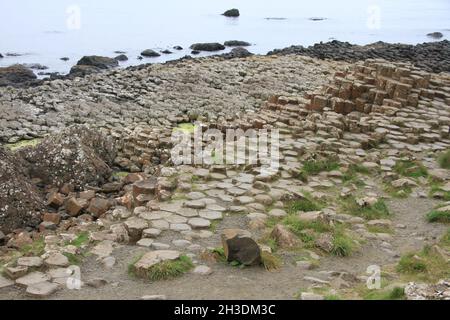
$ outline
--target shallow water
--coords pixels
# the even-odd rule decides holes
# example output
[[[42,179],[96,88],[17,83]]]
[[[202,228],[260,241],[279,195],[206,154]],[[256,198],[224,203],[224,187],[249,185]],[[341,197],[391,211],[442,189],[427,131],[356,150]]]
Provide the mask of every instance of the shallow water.
[[[0,66],[10,65],[14,63],[39,63],[49,67],[49,72],[67,73],[81,56],[94,54],[114,57],[117,50],[126,51],[130,60],[120,65],[125,66],[148,62],[161,62],[171,59],[176,59],[190,53],[189,46],[196,42],[223,42],[227,40],[244,40],[252,43],[251,52],[265,54],[269,50],[297,44],[306,45],[333,39],[360,44],[365,44],[377,41],[398,42],[414,44],[432,40],[425,34],[437,31],[443,32],[445,40],[450,37],[450,0],[318,0],[312,1],[290,0],[244,0],[175,0],[155,1],[133,0],[124,1],[110,0],[2,0],[0,4],[0,29],[2,33],[0,44],[0,53],[19,53],[24,55],[17,57],[6,57],[0,60]],[[139,53],[145,49],[162,50],[180,44],[185,50],[157,58],[137,60]],[[224,10],[235,7],[240,8],[240,18],[227,18],[221,15]],[[311,17],[322,17],[326,20],[312,21]],[[60,57],[70,57],[68,62],[61,61]]]

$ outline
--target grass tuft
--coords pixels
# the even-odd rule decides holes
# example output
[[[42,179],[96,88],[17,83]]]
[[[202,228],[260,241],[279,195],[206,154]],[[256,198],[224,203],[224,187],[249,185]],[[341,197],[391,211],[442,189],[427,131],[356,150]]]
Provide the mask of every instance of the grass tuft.
[[[397,162],[394,167],[394,171],[398,174],[407,177],[413,178],[426,177],[428,176],[428,172],[426,168],[421,164],[417,162],[407,160],[403,160]]]
[[[450,169],[450,150],[447,150],[447,151],[439,155],[438,160],[438,162],[441,168],[446,169]]]
[[[273,254],[262,250],[261,255],[261,262],[264,267],[267,271],[274,271],[280,268],[282,264],[282,262],[280,258]]]
[[[450,223],[450,211],[445,211],[431,210],[433,211],[429,212],[426,216],[427,221],[431,223],[436,222],[446,223]]]
[[[331,157],[332,158],[317,160],[308,160],[304,162],[303,167],[301,171],[304,175],[308,176],[309,175],[315,175],[322,172],[326,171],[330,171],[339,169],[340,165],[338,161],[338,159]]]
[[[352,215],[365,218],[365,219],[370,220],[382,218],[387,217],[390,215],[389,211],[383,199],[379,199],[376,203],[371,206],[360,206],[356,201],[355,197],[349,197],[349,198],[342,200],[340,208],[341,212]]]
[[[356,246],[353,240],[348,236],[341,230],[337,230],[334,234],[333,241],[333,247],[331,253],[336,256],[341,257],[346,257],[351,255],[354,251]]]

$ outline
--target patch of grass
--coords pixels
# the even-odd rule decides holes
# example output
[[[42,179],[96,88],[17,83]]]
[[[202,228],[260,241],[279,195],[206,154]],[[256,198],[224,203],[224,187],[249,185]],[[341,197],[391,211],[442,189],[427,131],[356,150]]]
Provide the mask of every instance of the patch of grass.
[[[396,287],[391,290],[385,291],[387,290],[372,290],[367,292],[364,296],[364,300],[403,300],[405,299],[405,295],[404,288],[398,287]]]
[[[450,228],[449,228],[441,239],[440,242],[443,246],[448,247],[446,246],[450,247]]]
[[[180,276],[192,269],[194,266],[190,258],[185,255],[181,255],[178,259],[174,260],[169,260],[158,263],[154,265],[147,270],[143,276],[151,281],[155,281],[172,279]],[[129,265],[129,273],[135,276],[134,264],[140,259],[138,259],[133,263]]]
[[[120,180],[126,177],[130,174],[129,172],[121,171],[117,172],[114,172],[112,175],[112,177],[118,179],[116,180]]]
[[[332,301],[337,300],[342,300],[340,296],[336,294],[329,294],[324,296],[324,300]]]
[[[384,188],[384,190],[389,196],[400,199],[407,198],[412,192],[412,191],[411,187],[407,186],[401,188],[397,188],[393,186],[390,184],[386,184]]]
[[[67,257],[69,261],[70,265],[80,265],[83,257],[81,255],[71,254],[73,253],[64,252],[63,255]]]
[[[68,241],[67,240],[66,245],[72,245],[78,248],[79,248],[85,244],[87,244],[89,241],[89,232],[86,231],[81,233],[72,241]]]
[[[429,193],[429,197],[433,198],[437,195],[435,194],[439,194],[439,198],[440,198],[446,201],[450,201],[450,192],[442,190],[442,185],[441,183],[437,183],[433,181],[431,181],[431,187]]]
[[[275,255],[265,251],[262,251],[261,254],[261,260],[262,264],[267,271],[272,271],[276,270],[280,268],[282,264],[282,260],[278,257]]]
[[[450,276],[450,264],[442,256],[438,254],[428,246],[425,246],[423,250],[418,253],[410,253],[402,256],[396,268],[396,271],[411,278],[418,279],[424,281],[429,281],[433,282]]]
[[[339,228],[334,232],[333,241],[333,247],[331,253],[336,256],[341,257],[346,257],[351,255],[354,251],[356,247],[356,246],[352,238],[351,238],[347,235]]]
[[[384,218],[390,215],[389,211],[383,199],[378,199],[376,203],[371,206],[360,206],[356,201],[355,197],[350,197],[341,201],[340,210],[343,213],[352,215],[364,218],[368,220]]]
[[[177,127],[173,129],[174,132],[178,132],[176,131],[182,132],[188,134],[194,133],[194,132],[197,127],[197,126],[192,123],[180,123]]]
[[[305,199],[290,201],[286,206],[286,210],[288,214],[295,214],[299,212],[300,211],[306,212],[313,211],[317,211],[321,209],[321,206],[316,202],[310,199]]]
[[[43,139],[35,138],[37,139],[26,140],[22,140],[16,143],[8,144],[5,145],[9,150],[13,152],[26,147],[36,147],[42,140]]]
[[[134,265],[141,259],[144,254],[145,253],[138,253],[140,254],[136,255],[128,265],[128,274],[133,277],[137,277],[137,274],[136,276]]]
[[[312,160],[308,160],[304,162],[301,171],[305,176],[314,175],[318,174],[318,173],[326,171],[330,171],[339,169],[340,165],[338,159],[333,157],[329,157],[331,158],[316,160],[317,159]]]
[[[450,211],[445,211],[431,210],[426,216],[427,221],[431,223],[436,222],[446,223],[450,223]]]
[[[294,216],[286,216],[282,221],[282,223],[288,227],[292,232],[298,236],[302,233],[303,230],[307,229],[311,229],[319,233],[328,232],[332,230],[332,227],[326,223],[321,221],[310,221],[312,222],[304,221],[300,220],[298,217]]]
[[[214,233],[216,233],[218,225],[220,224],[220,221],[216,220],[212,220],[210,226],[209,225],[209,230]]]
[[[450,150],[447,150],[447,151],[439,155],[437,160],[441,168],[446,169],[450,169]]]
[[[369,226],[366,226],[368,231],[372,233],[381,233],[392,234],[393,232],[393,230],[392,229],[387,227],[379,226],[367,225]]]
[[[24,246],[20,249],[21,254],[24,256],[41,256],[45,251],[45,243],[43,238],[38,238],[31,243]]]
[[[428,176],[428,172],[426,168],[421,164],[417,162],[413,161],[405,160],[401,160],[403,161],[398,161],[393,168],[396,173],[405,177],[416,178],[422,177],[426,177]]]
[[[347,185],[351,183],[355,184],[357,186],[361,187],[365,185],[364,181],[359,178],[357,174],[362,174],[366,175],[369,174],[369,169],[361,165],[355,164],[351,164],[347,169],[347,170],[343,172],[342,178],[343,184]]]

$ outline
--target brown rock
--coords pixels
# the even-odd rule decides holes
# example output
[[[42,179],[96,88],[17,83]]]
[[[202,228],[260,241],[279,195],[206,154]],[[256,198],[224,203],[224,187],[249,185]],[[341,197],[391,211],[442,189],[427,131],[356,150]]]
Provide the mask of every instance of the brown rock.
[[[260,248],[256,242],[252,239],[250,233],[247,231],[239,229],[225,229],[222,233],[221,237],[224,250],[227,261],[231,262],[233,261],[237,261],[245,265],[256,265],[261,263],[261,252]]]
[[[46,222],[51,222],[57,225],[58,224],[60,223],[61,219],[61,215],[58,213],[44,213],[43,217],[43,221]]]
[[[69,214],[74,217],[79,215],[82,210],[84,205],[85,205],[87,200],[83,199],[79,199],[83,201],[80,201],[72,196],[66,203],[65,208],[68,214]]]
[[[61,207],[64,203],[64,198],[62,194],[55,192],[54,192],[49,195],[47,203],[48,205],[53,207],[57,209],[57,208]]]
[[[277,243],[280,247],[285,248],[293,247],[297,246],[299,242],[297,238],[293,233],[286,229],[283,225],[277,224],[273,229],[271,233],[271,237],[276,240]]]
[[[156,187],[157,183],[157,179],[153,177],[150,179],[144,180],[136,182],[133,185],[133,195],[135,198],[142,194],[147,195],[153,195],[155,192]]]
[[[103,215],[110,208],[110,204],[108,200],[100,198],[96,198],[92,199],[88,208],[87,211],[97,218]]]
[[[96,194],[97,193],[93,190],[88,190],[86,191],[80,192],[79,194],[79,198],[84,199],[89,201],[90,200],[94,198]]]

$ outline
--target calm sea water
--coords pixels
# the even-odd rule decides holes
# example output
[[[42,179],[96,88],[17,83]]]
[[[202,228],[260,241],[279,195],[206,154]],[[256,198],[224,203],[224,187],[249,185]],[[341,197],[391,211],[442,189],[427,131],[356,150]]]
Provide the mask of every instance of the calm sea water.
[[[146,59],[142,62],[161,62],[182,57],[191,51],[187,48],[194,42],[222,42],[228,40],[244,40],[252,43],[251,52],[265,54],[269,50],[297,44],[306,45],[334,39],[360,44],[365,44],[381,40],[389,42],[416,43],[431,41],[425,34],[437,31],[442,32],[445,38],[450,38],[450,0],[317,0],[313,1],[291,0],[166,0],[162,1],[126,0],[0,0],[0,53],[18,53],[24,55],[17,57],[6,57],[0,60],[0,67],[16,63],[39,63],[50,67],[47,71],[67,73],[72,65],[84,55],[96,55],[115,56],[114,51],[125,51],[131,60],[121,66],[143,63],[136,58],[143,49],[162,50],[177,45],[183,46],[186,50],[158,58]],[[232,7],[240,8],[241,14],[240,18],[225,18],[219,14]],[[327,18],[320,21],[311,21],[312,17]],[[70,57],[68,62],[61,61],[60,57]]]

